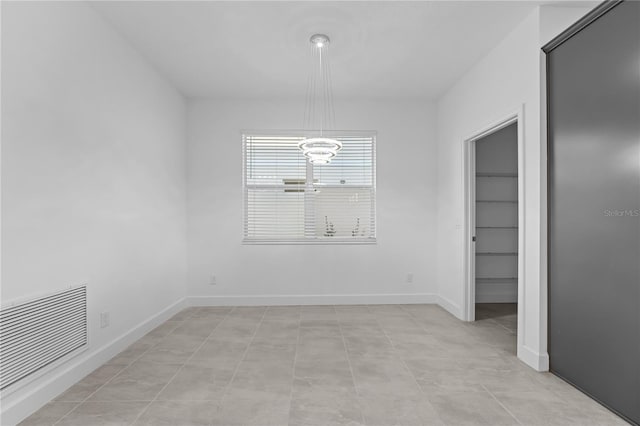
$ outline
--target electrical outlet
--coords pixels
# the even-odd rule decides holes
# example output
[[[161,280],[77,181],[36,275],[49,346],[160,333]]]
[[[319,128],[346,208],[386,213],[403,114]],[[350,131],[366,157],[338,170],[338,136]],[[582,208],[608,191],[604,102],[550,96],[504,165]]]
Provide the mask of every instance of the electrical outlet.
[[[217,278],[215,274],[213,274],[210,276],[209,285],[217,285]]]
[[[414,277],[413,273],[408,273],[406,277],[406,283],[409,284],[413,283],[413,279]]]
[[[100,326],[101,328],[105,328],[109,326],[110,324],[110,316],[109,312],[101,312],[100,315]]]

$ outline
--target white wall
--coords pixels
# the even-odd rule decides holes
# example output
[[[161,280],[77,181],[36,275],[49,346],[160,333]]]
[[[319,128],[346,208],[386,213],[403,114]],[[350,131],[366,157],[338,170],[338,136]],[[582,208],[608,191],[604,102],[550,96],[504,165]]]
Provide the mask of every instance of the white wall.
[[[438,143],[438,283],[440,296],[448,301],[450,310],[459,317],[463,318],[464,278],[464,235],[463,140],[523,108],[524,172],[520,177],[524,182],[524,203],[519,204],[524,216],[524,251],[519,254],[524,257],[524,290],[519,295],[519,313],[524,325],[518,330],[519,338],[518,356],[531,366],[540,370],[548,369],[546,326],[546,177],[546,141],[544,137],[544,103],[543,92],[544,62],[540,47],[587,12],[587,8],[575,7],[569,8],[543,7],[535,10],[497,46],[438,100],[437,107]]]
[[[31,394],[28,407],[34,409],[74,381],[66,378],[53,387],[45,386],[46,381],[71,365],[84,365],[76,375],[91,370],[91,364],[83,363],[103,347],[183,298],[186,290],[186,152],[186,106],[183,97],[162,78],[86,4],[78,2],[2,3],[2,304],[83,284],[88,286],[89,351],[45,377],[3,399],[3,424],[8,424],[25,412],[25,405],[8,415],[7,411]],[[111,327],[99,329],[99,314],[102,310],[111,312]]]
[[[397,101],[339,102],[335,104],[338,129],[377,130],[377,245],[242,245],[243,229],[242,156],[241,130],[300,129],[304,101],[202,101],[190,102],[189,114],[188,179],[188,209],[189,295],[202,296],[201,303],[295,303],[434,302],[435,284],[436,195],[434,106],[427,102]],[[405,283],[407,273],[414,273],[414,284]],[[217,286],[209,285],[211,273],[217,276]],[[223,299],[219,296],[239,296]]]

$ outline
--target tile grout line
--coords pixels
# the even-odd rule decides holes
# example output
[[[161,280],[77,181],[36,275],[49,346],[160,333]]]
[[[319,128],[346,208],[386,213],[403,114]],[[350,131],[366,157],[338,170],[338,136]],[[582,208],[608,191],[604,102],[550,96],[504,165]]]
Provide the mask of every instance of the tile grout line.
[[[431,335],[429,332],[428,328],[421,323],[416,316],[409,311],[406,311],[411,317],[418,325],[420,329],[424,331],[426,334]],[[458,361],[458,357],[450,357],[457,366],[461,366],[460,362]],[[401,309],[405,310],[405,307]]]
[[[232,375],[229,381],[225,387],[222,397],[220,399],[220,406],[222,406],[224,402],[228,392],[243,361],[244,361],[249,350],[254,341],[266,314],[268,307],[264,306],[264,311],[248,344],[236,366]],[[235,309],[238,307],[234,307],[234,311]]]
[[[378,319],[377,315],[375,316],[376,322],[382,331],[382,332],[389,342],[391,346],[394,353],[394,356],[398,358],[401,362],[406,371],[410,374],[413,380],[422,394],[424,395],[424,392],[422,388],[419,384],[416,377],[406,363],[403,357],[399,356],[396,351],[396,348],[392,340],[387,333],[380,323]],[[414,319],[410,312],[406,311],[412,319]],[[405,311],[403,307],[401,305],[401,310]]]
[[[495,318],[485,318],[487,319],[482,319],[478,321],[485,321],[488,323],[494,324],[498,326],[500,328],[504,329],[509,332],[513,332],[513,330],[499,322],[500,321],[495,320]]]
[[[357,399],[359,404],[360,404],[362,397],[358,389],[358,386],[356,382],[351,361],[344,334],[343,330],[342,325],[338,317],[337,312],[335,305],[332,305],[334,312],[336,315],[336,320],[338,324],[342,341],[350,372],[356,394]],[[365,420],[364,415],[361,408],[359,408],[360,417],[362,421],[362,424],[366,424]],[[367,305],[367,311],[369,308]]]
[[[516,333],[517,335],[517,326],[515,330],[512,329],[499,322],[494,320],[495,322],[506,330],[511,333]]]
[[[227,317],[232,311],[227,312],[222,320],[218,322],[208,335],[204,338],[202,342],[186,360],[182,363],[178,369],[174,374],[167,382],[158,392],[155,396],[147,405],[136,417],[130,424],[135,424],[135,422],[147,412],[153,402],[157,401],[158,396],[162,393],[177,376],[183,369],[188,361],[203,347],[207,340],[215,331],[218,327]],[[190,317],[189,319],[194,319]],[[175,329],[171,332],[175,331]]]
[[[394,353],[401,362],[407,372],[409,373],[423,397],[426,398],[438,419],[444,424],[444,422],[437,411],[433,406],[429,397],[424,391],[424,389],[420,385],[415,375],[408,366],[404,358],[396,354],[396,349],[394,344],[392,340],[379,322],[376,315],[376,321],[380,327],[383,333],[390,343],[394,352]],[[415,321],[415,319],[411,312],[407,310],[402,306],[400,306],[401,310],[407,313],[411,319]],[[426,332],[428,331],[419,324],[420,329]]]
[[[292,373],[289,410],[288,413],[287,425],[289,425],[291,420],[291,412],[293,399],[294,389],[294,385],[296,377],[296,367],[298,355],[299,346],[300,338],[301,320],[302,312],[302,307],[300,307],[298,318],[298,325],[297,332],[296,343]]]
[[[414,314],[407,310],[403,307],[401,307],[402,310],[408,313],[411,318],[418,324],[419,328],[425,332],[426,334],[430,335],[429,331],[418,319]],[[431,405],[431,400],[428,394],[425,393],[424,390],[417,381],[414,374],[410,370],[410,372],[418,384],[418,386],[421,391],[425,396]],[[440,415],[435,408],[436,414],[443,424],[445,423],[440,416]],[[460,364],[457,359],[453,358],[455,364],[459,366]],[[406,364],[403,358],[402,362],[406,365]]]
[[[75,405],[72,407],[55,422],[51,425],[55,425],[72,412],[80,405],[83,403],[81,402],[75,402]],[[52,403],[51,400],[47,405]]]
[[[522,425],[522,424],[511,411],[510,411],[491,393],[484,385],[480,384],[485,391],[490,394],[493,399],[496,400],[501,407],[518,423],[516,424]],[[416,321],[419,325],[421,329],[422,329],[426,332],[429,332],[428,331],[420,321]],[[415,320],[416,318],[411,312],[407,310],[406,312],[408,312],[411,317]],[[458,361],[454,359],[454,362],[459,365]],[[442,420],[437,412],[436,413],[441,420],[442,422]],[[423,389],[420,386],[421,390]],[[403,310],[405,310],[404,307]],[[428,396],[427,397],[429,400]]]
[[[178,327],[177,325],[172,331],[165,336],[161,338],[159,342],[151,346],[140,354],[140,355],[124,366],[124,367],[96,389],[96,390],[92,392],[75,406],[68,412],[55,422],[54,422],[52,426],[58,425],[63,419],[67,417],[79,407],[86,402],[95,394],[100,390],[125,371],[129,367],[136,362],[141,358],[149,351],[155,347]],[[131,346],[141,340],[144,336],[134,342]],[[95,369],[95,370],[109,364],[106,363]],[[128,347],[114,356],[115,357],[126,350]],[[158,327],[170,320],[170,319],[157,326]],[[90,373],[81,380],[83,380],[89,375],[93,373],[94,372]],[[182,320],[179,322],[183,322],[186,320]],[[75,386],[78,382],[71,386]],[[145,401],[139,401],[142,402],[147,402]],[[149,400],[149,405],[151,402]],[[149,331],[152,332],[153,330]]]
[[[483,327],[488,324],[492,325],[490,329],[504,332],[506,331],[508,335],[512,335],[515,341],[517,338],[517,329],[513,330],[505,326],[493,318],[485,318],[471,322],[471,324],[475,323],[482,324]],[[489,344],[489,346],[494,348],[498,347],[502,349],[502,345],[497,345]],[[516,357],[517,359],[517,354]]]
[[[482,388],[503,408],[517,423],[517,424],[522,425],[522,423],[494,394],[487,388],[483,385],[481,384]]]
[[[492,316],[484,318],[476,318],[476,322],[479,321],[488,321],[501,327],[512,333],[517,333],[517,326],[513,329],[505,325],[501,322],[495,319],[498,318],[505,318],[510,316],[513,315],[516,317],[516,323],[517,321],[517,312],[514,314],[510,313],[506,314],[502,313],[503,314],[495,314],[498,316]]]

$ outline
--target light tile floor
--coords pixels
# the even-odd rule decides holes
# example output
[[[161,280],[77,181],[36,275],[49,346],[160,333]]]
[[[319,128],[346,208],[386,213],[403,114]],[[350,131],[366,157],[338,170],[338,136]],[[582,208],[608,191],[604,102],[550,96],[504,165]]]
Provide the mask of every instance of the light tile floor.
[[[228,307],[195,307],[184,310],[154,330],[24,421],[23,425],[317,425],[456,425],[618,425],[626,423],[598,404],[551,374],[535,372],[515,358],[515,312],[512,306],[490,305],[478,308],[476,323],[462,323],[436,305],[380,305],[376,306]]]

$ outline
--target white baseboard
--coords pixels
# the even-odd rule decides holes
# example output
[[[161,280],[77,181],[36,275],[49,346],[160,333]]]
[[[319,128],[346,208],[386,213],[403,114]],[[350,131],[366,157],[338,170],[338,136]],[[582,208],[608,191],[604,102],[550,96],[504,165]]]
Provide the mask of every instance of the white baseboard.
[[[298,305],[348,305],[371,304],[432,304],[437,303],[438,298],[435,294],[425,293],[419,293],[415,294],[349,294],[309,295],[256,295],[252,296],[238,295],[203,296],[192,296],[187,298],[189,305],[194,306],[275,306]]]
[[[517,354],[518,358],[537,371],[544,372],[549,370],[549,358],[548,353],[539,353],[526,346],[518,346],[518,352]]]
[[[437,304],[457,318],[464,321],[464,317],[463,312],[460,306],[449,299],[443,296],[439,295],[437,298]]]
[[[45,379],[36,381],[33,386],[26,387],[27,391],[14,393],[2,400],[2,410],[0,414],[0,423],[4,426],[16,425],[44,405],[113,357],[156,327],[187,306],[187,301],[183,298],[169,306],[150,318],[142,322],[127,332],[99,348],[88,351],[71,360],[65,365],[47,375]]]

